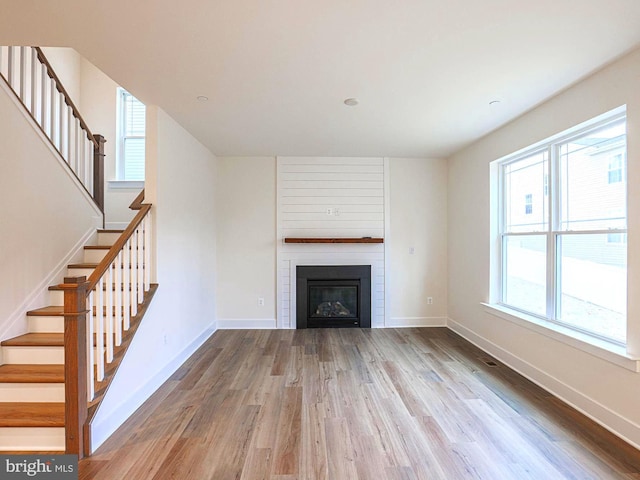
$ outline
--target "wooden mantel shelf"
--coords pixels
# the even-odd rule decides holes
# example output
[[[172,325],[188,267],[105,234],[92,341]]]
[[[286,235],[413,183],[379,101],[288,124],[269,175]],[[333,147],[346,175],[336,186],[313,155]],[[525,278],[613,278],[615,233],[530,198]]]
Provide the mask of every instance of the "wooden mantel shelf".
[[[356,238],[306,238],[288,237],[284,237],[284,243],[302,243],[306,244],[311,243],[321,244],[332,243],[346,243],[353,244],[357,243],[364,244],[372,244],[383,243],[385,239],[381,238],[364,237]]]

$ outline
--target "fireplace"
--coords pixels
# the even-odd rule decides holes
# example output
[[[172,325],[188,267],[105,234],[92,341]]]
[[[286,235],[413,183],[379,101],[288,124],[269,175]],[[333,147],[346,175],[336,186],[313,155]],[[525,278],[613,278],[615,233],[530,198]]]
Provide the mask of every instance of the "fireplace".
[[[309,328],[326,328],[349,327],[371,328],[371,265],[335,265],[333,266],[296,266],[296,328],[300,329]]]

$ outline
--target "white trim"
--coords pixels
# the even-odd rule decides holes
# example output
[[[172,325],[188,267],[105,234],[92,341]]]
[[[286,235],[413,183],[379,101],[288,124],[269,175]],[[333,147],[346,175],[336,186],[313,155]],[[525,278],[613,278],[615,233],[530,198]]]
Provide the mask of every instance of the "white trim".
[[[279,273],[283,254],[282,252],[284,241],[281,223],[281,196],[282,188],[279,171],[280,169],[280,164],[279,157],[275,156],[276,170],[276,252],[276,269],[275,267],[276,277],[276,328],[283,328],[282,307],[282,299],[284,290],[282,284],[282,279]]]
[[[560,399],[609,431],[640,450],[640,425],[624,417],[605,406],[531,364],[522,360],[515,355],[469,329],[449,317],[447,323],[448,328],[479,348],[495,357],[510,368]]]
[[[104,417],[98,422],[91,425],[92,454],[162,385],[173,373],[215,333],[215,323],[208,327],[196,338],[163,367],[163,369],[145,382],[130,396],[114,408],[112,412]]]
[[[33,309],[42,307],[44,304],[48,305],[48,287],[54,284],[61,283],[67,269],[67,265],[81,258],[84,246],[96,235],[96,229],[99,225],[94,225],[89,229],[67,253],[60,261],[27,296],[25,300],[20,304],[2,325],[2,332],[0,339],[10,338],[27,333],[27,325],[26,312]],[[18,324],[21,320],[23,323],[23,329]],[[96,222],[101,221],[97,217]]]
[[[275,318],[272,319],[218,319],[218,329],[222,330],[237,329],[277,329],[277,322]]]
[[[391,230],[391,218],[390,213],[391,211],[390,172],[389,168],[390,164],[389,157],[383,157],[383,176],[384,198],[384,241],[383,245],[384,267],[384,314],[383,325],[386,326],[388,321],[394,322],[391,318],[391,303],[389,295],[391,290],[389,286],[391,282],[390,276],[392,271],[390,254],[391,250],[389,243],[392,239]]]
[[[145,181],[121,180],[109,180],[107,183],[109,189],[133,189],[137,190],[141,189],[145,187]]]
[[[574,348],[634,372],[640,372],[640,358],[628,355],[624,347],[611,343],[554,323],[545,321],[536,317],[517,311],[501,305],[494,305],[482,303],[485,312],[489,314],[511,322],[570,346]]]
[[[385,328],[394,328],[417,327],[447,327],[447,317],[390,317],[385,323]]]

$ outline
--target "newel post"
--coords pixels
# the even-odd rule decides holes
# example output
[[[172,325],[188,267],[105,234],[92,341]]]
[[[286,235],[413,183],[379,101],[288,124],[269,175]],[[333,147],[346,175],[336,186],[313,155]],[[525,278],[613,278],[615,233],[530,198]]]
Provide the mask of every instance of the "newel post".
[[[86,421],[88,412],[87,387],[87,312],[86,303],[88,284],[84,275],[79,277],[64,277],[64,284],[60,285],[64,292],[64,334],[65,378],[65,449],[67,454],[77,454],[80,459],[84,456],[85,444],[89,439],[84,436],[84,425]]]
[[[104,150],[104,145],[106,141],[103,135],[95,134],[93,136],[96,142],[94,145],[93,168],[94,177],[93,180],[93,197],[96,203],[104,213],[104,159],[105,155]]]

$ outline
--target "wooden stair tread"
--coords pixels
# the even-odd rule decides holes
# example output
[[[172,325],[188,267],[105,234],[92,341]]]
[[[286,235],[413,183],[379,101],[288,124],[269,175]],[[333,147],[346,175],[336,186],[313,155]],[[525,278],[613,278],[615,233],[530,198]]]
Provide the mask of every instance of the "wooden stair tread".
[[[60,347],[64,346],[64,333],[29,333],[0,342],[2,346],[51,346]]]
[[[0,427],[64,427],[65,411],[65,407],[64,403],[10,402],[0,403]]]
[[[48,306],[37,309],[32,310],[27,312],[27,316],[64,316],[64,306]]]
[[[64,365],[50,364],[6,364],[0,366],[0,383],[64,383]]]
[[[109,250],[111,247],[111,245],[87,245],[83,247],[86,250]]]
[[[95,268],[100,264],[96,263],[74,263],[76,264],[70,264],[66,266],[69,268]]]
[[[100,233],[122,233],[125,231],[122,229],[98,229],[97,232]]]

